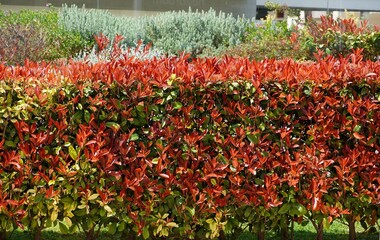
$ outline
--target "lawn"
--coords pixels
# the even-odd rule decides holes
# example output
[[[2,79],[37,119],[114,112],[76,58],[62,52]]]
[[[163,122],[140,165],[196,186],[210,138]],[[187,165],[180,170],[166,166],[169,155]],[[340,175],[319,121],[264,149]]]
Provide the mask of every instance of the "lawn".
[[[80,232],[73,234],[61,234],[58,227],[53,227],[47,229],[43,231],[42,238],[44,240],[81,240],[85,238],[84,234]],[[338,222],[334,222],[330,227],[331,228],[325,230],[324,237],[325,240],[344,240],[348,239],[348,228],[343,224]],[[301,226],[295,223],[294,240],[306,240],[315,238],[315,230],[311,224],[305,226]],[[376,240],[380,239],[380,234],[376,232],[370,233],[364,233],[362,228],[359,223],[357,226],[357,240]],[[11,236],[8,240],[28,240],[32,238],[29,232],[25,231],[16,230]],[[107,233],[106,229],[103,230],[98,239],[105,240],[120,240],[124,239],[120,234],[112,235]],[[252,233],[246,232],[240,236],[239,240],[255,240],[257,239]],[[266,235],[266,239],[277,240],[282,239],[274,233]]]

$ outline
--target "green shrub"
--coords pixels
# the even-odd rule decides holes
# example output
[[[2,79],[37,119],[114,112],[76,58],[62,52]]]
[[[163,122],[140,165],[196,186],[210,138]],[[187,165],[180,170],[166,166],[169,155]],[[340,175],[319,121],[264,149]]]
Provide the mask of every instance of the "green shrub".
[[[89,40],[93,38],[93,35],[97,35],[101,32],[107,37],[112,38],[118,34],[125,36],[123,44],[127,46],[135,46],[137,41],[141,40],[145,43],[153,42],[153,47],[170,54],[177,54],[183,51],[189,52],[195,55],[200,54],[207,48],[211,53],[216,49],[235,45],[240,42],[248,23],[247,19],[236,19],[229,15],[222,13],[218,14],[213,10],[206,12],[169,12],[160,14],[156,16],[134,18],[130,17],[117,17],[106,11],[98,10],[87,10],[78,8],[75,6],[69,7],[65,6],[61,9],[59,22],[62,26],[69,30],[80,32],[83,37]]]
[[[28,26],[24,26],[20,24],[8,24],[0,27],[0,45],[2,46],[0,49],[0,62],[6,62],[9,64],[22,64],[25,60],[27,58],[33,61],[38,61],[44,59],[44,50],[48,48],[49,46],[48,42],[45,36],[45,32],[41,29],[37,27],[32,25]]]
[[[230,48],[220,54],[220,55],[225,54],[233,56],[247,57],[251,59],[260,60],[267,58],[272,58],[281,59],[286,58],[303,59],[306,52],[299,48],[299,47],[294,40],[300,34],[299,30],[287,27],[287,23],[284,21],[275,22],[270,19],[268,19],[261,24],[253,23],[248,27],[245,36],[244,43],[238,45]]]
[[[91,41],[87,41],[81,37],[81,35],[75,32],[66,30],[58,25],[58,12],[53,9],[38,11],[24,10],[17,12],[1,12],[0,17],[0,27],[5,28],[8,26],[21,26],[26,29],[37,28],[44,33],[44,38],[47,44],[44,44],[44,49],[38,46],[34,46],[43,52],[39,54],[43,58],[38,58],[35,60],[52,60],[61,58],[65,58],[76,55],[80,51],[92,45]],[[3,41],[8,38],[7,37],[3,37]],[[24,49],[21,51],[28,51],[28,49]],[[22,45],[18,47],[22,48]]]
[[[358,23],[353,19],[338,19],[336,20],[329,16],[321,16],[321,22],[311,21],[306,24],[306,34],[301,37],[300,40],[301,47],[307,51],[307,57],[310,59],[314,59],[314,54],[319,51],[336,56],[344,55],[345,56],[349,55],[355,49],[363,49],[363,58],[370,60],[376,60],[380,54],[380,32],[378,28],[367,25],[367,22]]]

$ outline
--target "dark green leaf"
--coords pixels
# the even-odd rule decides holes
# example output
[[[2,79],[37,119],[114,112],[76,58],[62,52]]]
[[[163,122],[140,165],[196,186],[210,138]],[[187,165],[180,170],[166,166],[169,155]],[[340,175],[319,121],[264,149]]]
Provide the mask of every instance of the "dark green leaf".
[[[255,133],[257,134],[248,134],[247,136],[248,140],[252,143],[257,144],[259,143],[259,133]]]
[[[90,114],[88,110],[85,110],[84,113],[84,118],[87,123],[89,123],[90,119]]]
[[[106,125],[107,127],[112,128],[115,132],[119,131],[120,127],[120,125],[118,123],[114,122],[107,122]]]
[[[279,209],[278,213],[280,214],[284,214],[288,213],[289,209],[290,211],[291,205],[290,203],[285,203],[285,205],[284,203],[280,209]]]
[[[148,226],[145,226],[143,229],[143,237],[144,239],[148,239],[150,235],[149,232]]]
[[[64,234],[68,234],[69,232],[69,230],[67,226],[61,222],[59,222],[59,228],[61,233]]]

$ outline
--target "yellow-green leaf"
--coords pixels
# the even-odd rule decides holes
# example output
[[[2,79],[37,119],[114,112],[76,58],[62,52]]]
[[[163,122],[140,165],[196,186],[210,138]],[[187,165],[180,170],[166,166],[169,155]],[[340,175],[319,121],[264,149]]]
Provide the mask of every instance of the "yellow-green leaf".
[[[98,198],[99,194],[93,194],[89,196],[88,199],[88,200],[92,201],[90,200],[94,200]]]
[[[64,217],[64,219],[63,219],[67,226],[70,227],[72,226],[72,222],[70,218],[68,217]]]
[[[74,160],[77,160],[78,155],[76,151],[73,146],[70,145],[68,148],[70,157]]]
[[[108,205],[104,205],[104,209],[109,213],[113,213],[113,211]]]
[[[51,214],[50,218],[52,222],[56,221],[58,216],[58,211],[57,210],[53,210],[53,212]]]
[[[178,224],[174,222],[170,222],[165,225],[168,227],[178,227]]]

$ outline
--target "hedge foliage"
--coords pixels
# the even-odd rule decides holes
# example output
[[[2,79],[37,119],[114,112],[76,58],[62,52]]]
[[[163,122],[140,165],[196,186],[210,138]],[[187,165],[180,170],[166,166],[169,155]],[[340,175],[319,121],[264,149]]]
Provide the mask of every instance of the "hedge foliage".
[[[96,239],[98,226],[106,226],[111,234],[123,234],[130,237],[137,235],[152,239],[182,237],[198,239],[224,237],[228,234],[236,239],[245,229],[254,232],[262,239],[266,231],[281,231],[286,237],[294,221],[302,223],[309,221],[316,227],[320,240],[325,227],[335,220],[343,219],[351,225],[359,220],[364,226],[373,226],[378,221],[380,198],[380,141],[379,115],[380,85],[380,62],[363,61],[358,51],[346,58],[318,57],[316,62],[299,63],[292,60],[252,62],[241,58],[213,58],[188,60],[187,56],[156,59],[139,59],[126,57],[93,64],[74,62],[64,65],[39,64],[27,61],[24,66],[0,66],[0,179],[0,235],[3,240],[14,227],[26,227],[33,231],[37,239],[45,227],[58,224],[63,234],[82,228],[88,239]]]

